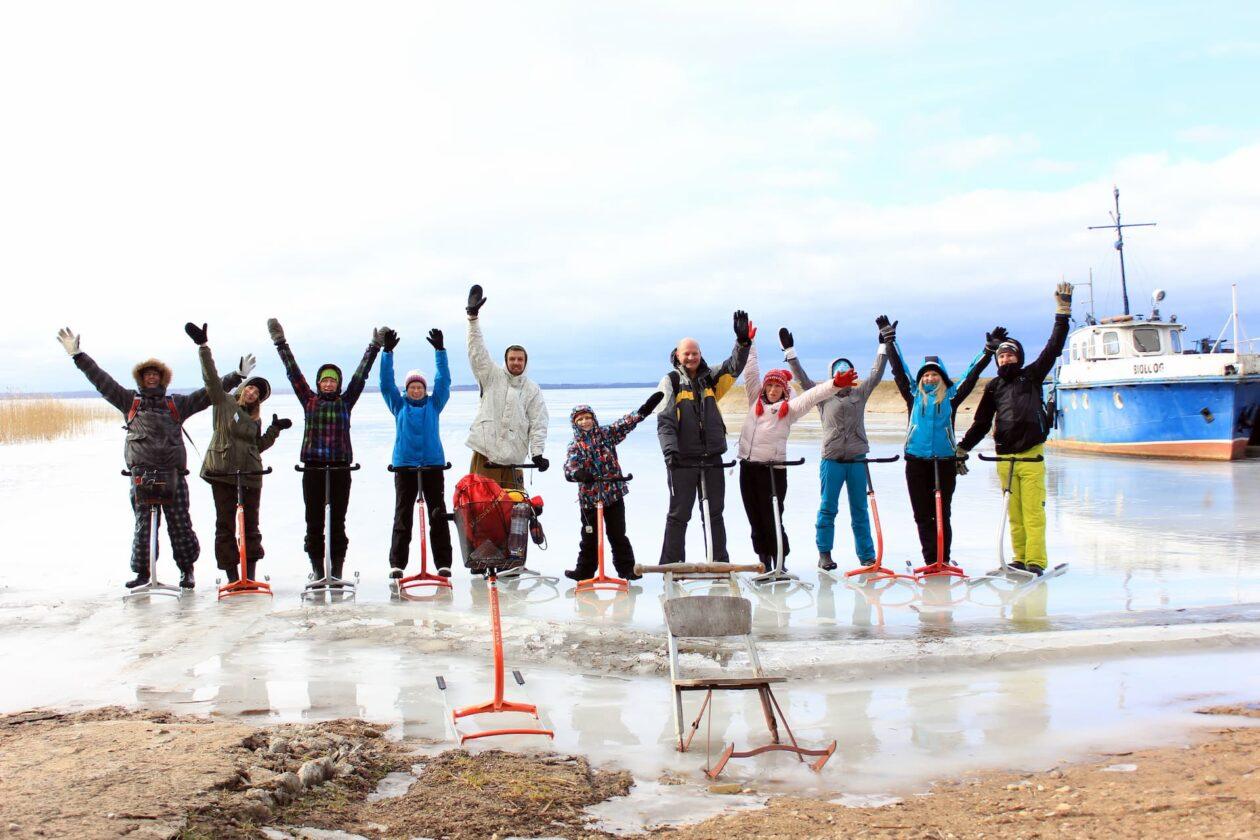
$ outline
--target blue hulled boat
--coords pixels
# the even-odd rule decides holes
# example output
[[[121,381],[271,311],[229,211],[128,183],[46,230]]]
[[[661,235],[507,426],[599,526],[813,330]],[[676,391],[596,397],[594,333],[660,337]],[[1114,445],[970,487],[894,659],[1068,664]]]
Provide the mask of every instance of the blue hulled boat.
[[[1113,224],[1120,261],[1125,314],[1095,321],[1091,313],[1084,326],[1071,332],[1063,358],[1049,386],[1055,424],[1049,443],[1060,448],[1129,455],[1227,460],[1245,457],[1248,446],[1260,446],[1260,355],[1241,351],[1237,310],[1236,289],[1232,316],[1233,340],[1202,341],[1191,347],[1183,341],[1184,325],[1161,318],[1158,307],[1165,293],[1156,291],[1150,316],[1130,315],[1123,261],[1123,229],[1134,225],[1121,224],[1117,189]]]

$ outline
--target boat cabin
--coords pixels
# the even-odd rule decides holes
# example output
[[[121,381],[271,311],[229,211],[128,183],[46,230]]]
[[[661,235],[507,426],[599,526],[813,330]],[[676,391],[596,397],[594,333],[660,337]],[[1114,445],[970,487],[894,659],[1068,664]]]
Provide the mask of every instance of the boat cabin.
[[[1181,332],[1185,330],[1185,325],[1157,320],[1143,320],[1130,315],[1121,315],[1108,318],[1075,331],[1070,335],[1065,352],[1070,362],[1102,361],[1112,359],[1127,359],[1167,355],[1179,355],[1183,352]]]

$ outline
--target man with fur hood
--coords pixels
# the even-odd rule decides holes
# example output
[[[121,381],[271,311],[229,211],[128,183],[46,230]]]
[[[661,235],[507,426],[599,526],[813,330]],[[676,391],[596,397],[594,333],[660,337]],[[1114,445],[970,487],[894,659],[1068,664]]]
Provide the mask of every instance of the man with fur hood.
[[[1068,283],[1059,283],[1054,294],[1056,309],[1055,320],[1049,340],[1036,360],[1025,367],[1024,347],[1014,338],[1004,338],[996,348],[997,376],[987,383],[971,426],[958,447],[959,455],[965,455],[986,435],[996,419],[994,438],[997,455],[1018,458],[1037,458],[1042,456],[1050,425],[1043,403],[1043,383],[1063,350],[1068,334],[1073,286]],[[1044,461],[1034,461],[998,462],[995,466],[1004,489],[1009,489],[1008,511],[1014,559],[1010,567],[1040,576],[1048,565],[1045,535],[1045,491],[1046,475]]]
[[[600,426],[591,406],[583,404],[574,407],[570,415],[575,437],[568,448],[564,469],[566,479],[579,482],[578,498],[582,527],[578,559],[574,569],[565,571],[565,576],[578,582],[594,577],[597,567],[597,503],[603,503],[605,527],[612,552],[614,568],[620,577],[631,581],[642,576],[634,573],[635,562],[632,546],[626,535],[626,519],[624,497],[630,491],[625,481],[597,481],[623,475],[615,446],[653,412],[664,396],[659,390],[634,412],[607,426]]]
[[[465,308],[468,319],[468,356],[471,369],[480,389],[480,402],[466,444],[473,452],[469,472],[490,478],[506,489],[524,489],[521,470],[490,467],[486,464],[512,464],[532,462],[540,471],[546,471],[550,462],[543,456],[548,424],[547,409],[539,386],[524,375],[529,358],[524,348],[518,345],[510,345],[505,352],[503,366],[496,365],[487,350],[479,322],[479,309],[487,302],[480,285],[472,285]]]
[[[671,496],[661,554],[662,564],[685,561],[685,535],[692,511],[699,497],[702,472],[709,504],[711,549],[715,562],[729,562],[723,516],[725,485],[720,456],[727,451],[726,427],[718,403],[735,383],[747,362],[753,327],[745,311],[734,312],[733,323],[736,341],[732,354],[715,371],[704,361],[697,341],[692,338],[683,338],[670,355],[672,370],[663,377],[657,388],[664,396],[658,416],[658,438],[666,464]]]
[[[103,397],[126,417],[125,463],[130,471],[161,471],[171,489],[170,501],[162,505],[174,559],[181,573],[180,587],[194,589],[194,563],[198,559],[200,547],[189,514],[189,493],[186,478],[187,459],[183,441],[183,422],[190,416],[210,406],[210,399],[204,387],[186,395],[166,393],[172,379],[172,371],[165,363],[153,358],[141,362],[132,369],[136,389],[124,388],[80,349],[80,336],[66,327],[59,331],[58,339],[75,364]],[[150,518],[148,508],[138,503],[136,486],[132,483],[131,498],[135,522],[130,566],[137,576],[125,585],[133,588],[149,583]],[[233,389],[248,376],[254,364],[248,357],[243,357],[240,369],[223,379],[223,389]]]
[[[326,363],[317,368],[317,390],[312,390],[297,363],[278,320],[271,318],[266,323],[295,394],[303,408],[305,421],[300,460],[308,466],[349,465],[354,458],[350,435],[351,413],[363,391],[370,371],[386,337],[390,332],[388,327],[376,328],[354,375],[342,391],[342,370],[336,364]],[[317,580],[324,576],[325,530],[325,504],[331,508],[331,576],[338,579],[342,576],[348,544],[345,522],[351,486],[351,471],[334,469],[329,475],[329,499],[325,501],[325,473],[320,470],[303,472],[303,494],[306,522],[305,549]]]
[[[862,566],[874,565],[876,555],[868,509],[866,464],[854,462],[864,459],[870,450],[866,435],[864,418],[867,401],[884,374],[887,359],[885,343],[878,343],[876,358],[867,379],[853,386],[841,388],[836,394],[818,405],[823,427],[822,458],[820,462],[821,499],[816,521],[816,544],[819,554],[818,567],[829,572],[838,567],[830,555],[834,547],[835,525],[840,493],[846,486],[851,527],[858,559]],[[798,359],[792,333],[781,327],[779,336],[785,359],[796,377],[807,391],[815,386]],[[847,358],[839,357],[832,361],[829,369],[832,376],[855,369]]]

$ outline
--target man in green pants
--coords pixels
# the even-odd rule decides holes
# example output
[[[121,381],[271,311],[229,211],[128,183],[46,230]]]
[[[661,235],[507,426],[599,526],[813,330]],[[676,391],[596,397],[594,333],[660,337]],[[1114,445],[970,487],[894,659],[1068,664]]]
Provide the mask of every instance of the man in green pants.
[[[987,383],[972,424],[958,447],[958,454],[963,457],[985,436],[994,423],[995,448],[998,455],[1021,459],[1042,456],[1050,425],[1042,397],[1043,382],[1063,350],[1068,333],[1073,286],[1068,283],[1059,283],[1054,294],[1056,310],[1054,326],[1047,344],[1037,359],[1026,367],[1023,345],[1015,339],[1005,338],[996,350],[997,376]],[[1011,481],[1008,511],[1014,559],[1009,568],[1041,575],[1047,566],[1045,526],[1045,461],[1015,461],[1012,475],[1010,463],[999,461],[996,467],[1004,488],[1007,481]]]

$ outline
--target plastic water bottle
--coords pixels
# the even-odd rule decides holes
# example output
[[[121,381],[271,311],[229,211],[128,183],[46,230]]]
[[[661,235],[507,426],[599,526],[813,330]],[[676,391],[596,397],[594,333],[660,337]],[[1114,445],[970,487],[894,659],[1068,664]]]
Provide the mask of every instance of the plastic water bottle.
[[[529,505],[523,502],[519,502],[513,505],[508,540],[508,554],[510,558],[517,560],[523,560],[526,554],[528,538],[530,511]]]

